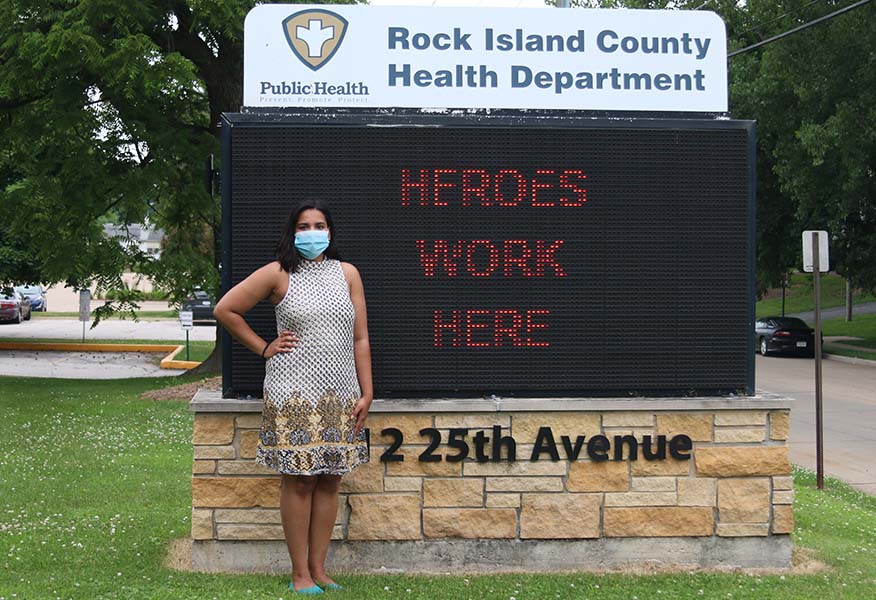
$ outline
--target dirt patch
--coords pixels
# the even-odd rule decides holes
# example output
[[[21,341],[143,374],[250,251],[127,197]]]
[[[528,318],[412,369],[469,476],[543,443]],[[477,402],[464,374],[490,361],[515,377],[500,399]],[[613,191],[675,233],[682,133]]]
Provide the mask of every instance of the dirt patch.
[[[141,399],[158,400],[191,400],[198,389],[221,390],[222,379],[220,375],[216,377],[206,378],[199,381],[147,391],[141,394]]]
[[[171,540],[168,544],[163,567],[179,571],[192,571],[192,538],[180,538]]]

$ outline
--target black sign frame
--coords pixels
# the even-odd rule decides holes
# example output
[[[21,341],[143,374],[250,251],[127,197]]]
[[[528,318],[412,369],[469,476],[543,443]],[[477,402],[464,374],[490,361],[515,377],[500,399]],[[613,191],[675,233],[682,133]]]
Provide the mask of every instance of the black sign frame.
[[[377,396],[398,396],[409,398],[505,396],[532,397],[680,396],[720,396],[734,394],[754,395],[755,219],[755,122],[720,118],[613,117],[565,111],[455,111],[436,113],[412,110],[345,110],[297,109],[293,112],[273,110],[222,114],[222,207],[223,213],[222,294],[232,286],[232,267],[234,263],[231,223],[234,168],[232,154],[234,131],[253,127],[267,129],[295,127],[311,129],[314,133],[321,127],[377,128],[460,129],[498,128],[562,130],[569,129],[696,131],[743,131],[746,137],[745,156],[747,174],[746,223],[747,251],[742,258],[747,272],[746,340],[747,354],[738,385],[654,388],[640,387],[632,383],[623,389],[545,389],[540,386],[504,388],[500,385],[487,385],[479,389],[405,389],[386,392],[378,383]],[[223,396],[227,398],[248,396],[259,397],[261,392],[260,382],[234,382],[232,340],[228,332],[223,331]],[[234,342],[244,353],[249,351]]]

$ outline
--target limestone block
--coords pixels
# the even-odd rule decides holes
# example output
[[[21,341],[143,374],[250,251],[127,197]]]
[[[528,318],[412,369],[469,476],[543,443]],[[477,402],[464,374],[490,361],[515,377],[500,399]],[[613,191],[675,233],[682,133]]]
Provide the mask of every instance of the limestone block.
[[[198,445],[223,445],[231,443],[234,435],[234,419],[233,415],[224,413],[200,413],[195,415],[194,419],[193,436],[193,444]]]
[[[481,507],[484,503],[484,480],[480,478],[436,478],[434,479],[426,479],[423,484],[423,507]]]
[[[630,461],[630,471],[633,476],[687,476],[690,472],[693,459],[689,460],[677,460],[668,457],[668,449],[667,452],[667,458],[663,460],[648,461],[640,457],[637,461]]]
[[[571,412],[567,413],[553,412],[522,412],[513,414],[511,429],[515,440],[519,443],[527,443],[531,444],[536,441],[539,428],[543,426],[550,427],[556,443],[561,446],[560,436],[565,435],[570,436],[573,442],[580,435],[584,435],[587,439],[600,433],[601,423],[601,415],[597,413],[581,413]]]
[[[628,461],[605,461],[601,462],[587,461],[577,461],[569,463],[569,474],[566,484],[566,489],[573,492],[628,491],[630,486],[629,465]]]
[[[239,451],[239,458],[254,459],[256,455],[256,451],[259,438],[258,431],[253,430],[242,431],[240,436]]]
[[[604,508],[604,529],[606,537],[665,537],[688,536],[712,536],[714,529],[714,520],[713,509],[708,507],[658,507],[608,508]]]
[[[383,436],[379,433],[386,428],[395,428],[401,430],[403,437],[403,446],[414,445],[424,445],[429,443],[429,438],[420,436],[419,430],[426,428],[433,427],[433,417],[429,414],[412,414],[370,413],[366,418],[365,426],[370,429],[370,439],[372,444],[391,444],[395,439],[390,436]]]
[[[714,441],[717,443],[734,443],[757,442],[762,442],[765,438],[766,432],[764,427],[728,428],[719,427],[714,430]]]
[[[382,450],[378,448],[372,447],[369,458],[369,462],[357,465],[353,470],[341,477],[340,491],[344,493],[357,492],[362,493],[383,492],[383,464],[379,459]]]
[[[521,504],[520,493],[488,493],[486,496],[486,507],[491,508],[498,508],[502,507],[507,508],[518,508]]]
[[[390,492],[408,491],[421,492],[423,477],[386,477],[384,480],[384,487],[385,491]]]
[[[760,410],[729,410],[727,411],[721,410],[716,412],[714,421],[716,426],[734,426],[757,425],[766,425],[766,411]]]
[[[567,461],[562,460],[556,461],[541,459],[537,461],[530,461],[527,456],[521,457],[518,453],[518,460],[513,461],[490,461],[486,462],[464,461],[463,466],[463,475],[469,476],[565,476],[567,472]]]
[[[236,417],[236,427],[239,429],[257,429],[261,427],[262,421],[262,415],[257,413],[250,414],[241,414]]]
[[[537,491],[552,492],[563,492],[563,483],[562,478],[558,477],[488,477],[486,480],[486,491],[491,492]]]
[[[769,523],[758,524],[728,523],[718,523],[716,530],[717,535],[723,537],[744,537],[765,536],[769,534]]]
[[[677,483],[678,499],[678,504],[682,506],[707,506],[712,507],[716,505],[717,478],[679,478]]]
[[[794,498],[794,490],[774,490],[772,500],[773,504],[793,504]]]
[[[420,494],[355,494],[348,497],[351,509],[348,528],[348,540],[410,540],[421,539],[420,518]]]
[[[343,540],[343,525],[334,525],[330,539],[333,540]]]
[[[598,538],[600,533],[600,507],[602,494],[558,494],[524,493],[520,515],[520,538],[558,539],[565,538]]]
[[[773,476],[772,479],[773,486],[773,490],[793,490],[793,476]]]
[[[636,492],[675,492],[677,488],[677,477],[636,477],[632,479],[631,491]]]
[[[511,418],[510,414],[501,414],[494,412],[486,412],[484,413],[443,413],[435,415],[435,427],[441,429],[458,428],[462,428],[491,430],[494,425],[499,425],[504,429],[509,429],[511,425]],[[503,435],[507,435],[509,431],[503,431]]]
[[[788,534],[793,533],[794,527],[794,522],[793,509],[792,505],[777,505],[773,507],[773,517],[772,532],[775,534]]]
[[[787,440],[789,436],[790,426],[789,411],[770,411],[770,439],[775,440]]]
[[[213,514],[213,510],[196,509],[192,509],[192,538],[196,540],[204,540],[213,538],[213,524],[212,520]]]
[[[602,423],[603,427],[623,427],[627,428],[638,427],[654,427],[654,413],[645,411],[620,411],[618,412],[607,412],[602,415]]]
[[[515,538],[517,531],[517,510],[512,508],[423,508],[423,525],[425,536],[429,538]]]
[[[214,517],[217,523],[256,524],[281,524],[280,510],[276,509],[216,509],[214,512]]]
[[[260,524],[217,524],[217,539],[222,540],[256,540],[260,541],[275,540],[284,540],[285,538],[282,525]]]
[[[788,457],[788,449],[784,446],[754,446],[750,447],[716,446],[714,447],[701,447],[696,449],[694,456],[698,476],[736,477],[743,476],[757,476],[786,475],[790,474],[790,463]]]
[[[666,413],[657,415],[657,434],[667,436],[667,441],[673,436],[681,434],[687,435],[693,441],[712,441],[712,429],[713,413],[688,412],[690,413]]]
[[[396,453],[404,456],[404,461],[386,461],[386,476],[460,476],[462,472],[462,462],[449,462],[443,459],[436,462],[423,462],[419,460],[419,456],[422,452],[423,448],[406,448],[402,446]],[[442,449],[440,448],[436,451],[436,455],[441,455]]]
[[[210,460],[193,460],[192,471],[193,474],[213,474],[216,469],[216,461]]]
[[[279,472],[260,464],[251,459],[245,460],[233,461],[229,460],[218,461],[218,473],[222,475],[275,475]]]
[[[770,479],[765,478],[736,478],[722,479],[718,481],[718,499],[719,521],[723,523],[765,523],[769,522],[770,506]]]
[[[280,481],[279,477],[274,478],[258,477],[199,477],[192,479],[192,507],[199,507],[236,508],[259,507],[279,507],[279,489]]]
[[[675,491],[670,492],[626,492],[612,493],[610,492],[605,494],[605,507],[628,506],[671,506],[677,504],[677,495]]]
[[[205,446],[195,445],[193,452],[193,457],[195,460],[210,459],[231,459],[235,458],[235,451],[234,447],[230,445],[222,446]]]

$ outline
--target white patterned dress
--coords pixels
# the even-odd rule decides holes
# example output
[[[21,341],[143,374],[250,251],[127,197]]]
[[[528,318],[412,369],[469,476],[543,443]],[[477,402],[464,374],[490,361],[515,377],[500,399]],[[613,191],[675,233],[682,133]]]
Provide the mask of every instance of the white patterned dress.
[[[278,335],[283,328],[295,332],[299,339],[298,347],[289,352],[278,353],[267,359],[263,393],[264,402],[255,462],[285,474],[313,475],[320,474],[344,475],[361,463],[369,463],[369,447],[365,428],[353,439],[355,423],[351,413],[361,396],[355,365],[353,346],[354,309],[340,261],[325,258],[321,261],[302,260],[297,271],[290,274],[288,292],[275,309]]]

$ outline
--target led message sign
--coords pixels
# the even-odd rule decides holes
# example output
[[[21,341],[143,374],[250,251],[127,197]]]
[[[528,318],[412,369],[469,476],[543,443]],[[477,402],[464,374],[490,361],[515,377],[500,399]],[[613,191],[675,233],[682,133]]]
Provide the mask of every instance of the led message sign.
[[[225,134],[226,288],[273,259],[272,251],[288,212],[304,199],[321,198],[333,210],[339,251],[362,272],[366,293],[377,396],[431,397],[449,395],[694,395],[753,392],[751,123],[735,121],[619,121],[565,117],[560,126],[535,117],[346,115],[326,122],[323,115],[226,115]],[[225,358],[227,393],[261,395],[263,361],[235,342]],[[252,326],[267,340],[275,334],[272,307],[265,301],[247,316]]]

